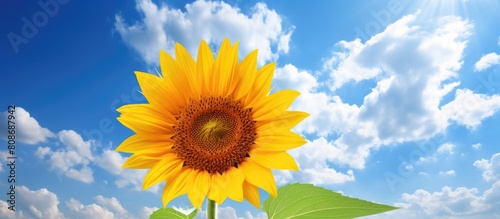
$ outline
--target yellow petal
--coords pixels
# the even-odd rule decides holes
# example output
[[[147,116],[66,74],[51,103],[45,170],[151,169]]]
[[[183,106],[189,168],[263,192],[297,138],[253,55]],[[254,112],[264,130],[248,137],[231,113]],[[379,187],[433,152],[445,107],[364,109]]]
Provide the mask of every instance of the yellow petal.
[[[252,87],[255,81],[257,72],[257,58],[258,50],[254,50],[249,54],[245,57],[238,67],[237,76],[240,78],[235,85],[238,85],[235,92],[235,99],[239,99],[247,95]]]
[[[174,130],[172,127],[176,122],[174,117],[169,112],[164,110],[162,114],[153,109],[150,104],[131,104],[127,105],[118,108],[118,112],[121,112],[120,117],[125,120],[129,118],[133,120],[138,120],[136,119],[142,120],[143,123],[148,123],[154,126],[161,127],[159,128],[171,130],[172,134]]]
[[[192,189],[192,182],[190,182],[195,173],[192,168],[188,167],[183,167],[180,171],[179,175],[175,176],[167,181],[164,188],[162,198],[163,206],[165,206],[173,199],[179,196],[184,194],[188,191]]]
[[[211,178],[210,174],[206,171],[204,171],[198,170],[196,177],[194,181],[194,184],[192,189],[188,191],[188,197],[192,204],[198,209],[200,209],[203,202],[211,186]]]
[[[161,134],[169,135],[174,133],[173,127],[167,124],[161,124],[160,122],[156,121],[152,121],[147,119],[143,119],[126,115],[122,116],[124,117],[121,116],[116,119],[125,126],[130,129],[136,133],[141,133],[141,132]]]
[[[276,65],[275,63],[270,63],[260,68],[257,72],[257,76],[255,81],[250,92],[247,96],[244,105],[248,106],[249,105],[254,105],[253,103],[257,102],[258,101],[268,94],[269,94],[272,80],[274,74],[274,70]]]
[[[175,103],[182,106],[187,104],[187,102],[192,96],[189,83],[186,77],[186,73],[180,67],[178,63],[168,54],[162,50],[160,53],[160,65],[163,76],[165,80],[163,81],[166,87],[171,88],[166,91],[172,91],[168,94],[174,98]]]
[[[259,132],[263,132],[272,130],[276,131],[277,130],[289,130],[292,128],[304,119],[309,116],[309,114],[304,112],[296,111],[287,111],[282,114],[281,115],[271,119],[262,121],[257,121],[255,125],[256,127],[256,131]]]
[[[199,47],[197,61],[197,73],[200,77],[203,82],[204,80],[203,90],[202,94],[208,94],[209,90],[211,93],[212,89],[211,80],[213,80],[213,74],[212,74],[214,59],[212,52],[210,48],[206,42],[202,40]]]
[[[231,83],[233,83],[235,70],[237,65],[238,59],[238,42],[236,42],[234,46],[230,46],[230,42],[226,37],[221,46],[216,59],[214,69],[213,68],[214,81],[212,82],[215,87],[214,93],[216,96],[227,95],[231,93],[228,89],[231,87]]]
[[[161,157],[155,156],[150,156],[138,155],[134,154],[130,157],[129,157],[121,167],[124,168],[144,169],[152,168],[157,163],[161,160]]]
[[[230,198],[236,201],[243,201],[243,193],[242,184],[244,180],[245,177],[241,170],[237,168],[232,167],[226,172],[222,174],[227,174],[229,177],[229,184],[227,185],[225,190],[229,198]]]
[[[147,73],[140,72],[136,71],[135,73],[139,84],[141,88],[142,93],[148,101],[151,104],[157,107],[162,110],[166,110],[175,115],[179,112],[175,103],[180,99],[178,96],[177,92],[169,91],[170,87],[166,87],[166,84],[163,78]]]
[[[221,203],[226,199],[227,195],[226,191],[224,189],[227,185],[229,182],[229,178],[227,174],[220,175],[219,173],[213,173],[215,174],[211,174],[211,179],[212,183],[208,194],[208,198],[215,201],[219,204],[223,204]]]
[[[194,98],[198,98],[201,94],[202,82],[203,82],[197,75],[196,68],[196,64],[194,60],[189,53],[181,44],[177,43],[176,44],[175,50],[176,56],[176,60],[185,73],[186,75],[187,81],[189,82],[192,93]]]
[[[284,170],[297,170],[299,169],[296,162],[293,157],[290,156],[287,152],[283,151],[268,151],[257,148],[249,151],[250,158],[261,165],[267,168],[277,169]]]
[[[267,192],[274,197],[278,196],[277,195],[277,189],[275,181],[272,173],[270,169],[262,166],[251,159],[247,159],[240,165],[243,172],[245,176],[245,180],[254,185],[261,188]]]
[[[165,157],[168,156],[174,156],[172,155],[176,153],[175,152],[171,147],[172,146],[168,146],[166,147],[154,148],[144,149],[146,150],[141,150],[135,153],[129,158],[127,160],[122,166],[124,168],[137,168],[135,169],[151,168],[157,163]]]
[[[175,124],[176,122],[175,117],[169,112],[165,110],[159,110],[151,105],[149,104],[129,104],[120,107],[116,110],[122,114],[126,114],[131,116],[140,117],[145,118],[143,117],[153,118],[157,120],[159,120],[167,124]]]
[[[178,174],[182,167],[182,160],[178,159],[176,153],[170,153],[164,155],[162,160],[155,165],[146,175],[143,184],[143,188],[144,190],[162,181],[166,181],[168,179],[172,176]]]
[[[254,106],[252,110],[253,112],[253,116],[257,121],[264,120],[276,117],[284,113],[289,106],[293,103],[294,99],[300,95],[300,93],[294,90],[281,90],[271,95],[266,97]]]
[[[245,180],[243,183],[243,186],[244,198],[247,200],[258,209],[260,209],[260,198],[258,188]]]
[[[284,131],[276,133],[271,130],[267,131],[257,133],[257,138],[255,141],[256,148],[259,148],[270,151],[283,151],[295,148],[307,143],[302,136],[290,131]]]
[[[132,153],[137,152],[142,150],[146,150],[156,148],[163,148],[170,147],[174,144],[170,138],[171,135],[144,135],[134,134],[122,142],[115,150],[121,152],[125,152]]]

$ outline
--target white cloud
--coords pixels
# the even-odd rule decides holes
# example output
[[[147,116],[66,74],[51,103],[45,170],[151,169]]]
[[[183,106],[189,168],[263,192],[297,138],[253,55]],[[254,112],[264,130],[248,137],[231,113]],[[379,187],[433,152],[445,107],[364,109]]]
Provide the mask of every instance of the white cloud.
[[[458,85],[458,82],[443,83],[444,80],[451,79],[456,76],[455,71],[460,68],[462,52],[465,47],[464,38],[468,35],[470,24],[456,17],[444,17],[439,20],[427,30],[420,26],[413,25],[417,15],[409,15],[391,25],[383,32],[373,37],[365,43],[359,51],[352,51],[346,60],[352,60],[359,68],[380,68],[381,72],[377,75],[362,77],[368,79],[375,77],[381,77],[376,86],[371,93],[366,96],[357,116],[358,121],[356,126],[344,131],[335,143],[340,148],[350,146],[366,150],[377,146],[426,139],[446,129],[447,125],[446,118],[442,117],[438,108],[440,99],[454,87]],[[337,69],[332,72],[334,80],[338,77],[351,77],[353,71],[346,69],[341,71]]]
[[[98,165],[102,168],[109,172],[113,174],[120,174],[123,170],[124,169],[120,166],[125,162],[125,158],[122,157],[118,152],[111,150],[105,150],[100,156],[96,157],[95,162]]]
[[[347,164],[353,168],[363,168],[372,148],[409,141],[424,140],[444,131],[448,127],[447,118],[442,116],[439,106],[440,99],[460,83],[456,82],[443,82],[454,78],[461,65],[462,54],[471,24],[456,17],[442,17],[427,29],[415,24],[417,15],[408,15],[391,25],[383,32],[373,37],[364,44],[357,40],[350,42],[343,41],[338,44],[345,52],[335,52],[332,58],[325,60],[325,69],[330,71],[333,79],[332,90],[338,89],[345,83],[370,79],[377,79],[377,86],[365,97],[362,106],[345,103],[340,96],[318,91],[320,85],[314,77],[306,71],[300,70],[290,65],[277,69],[276,82],[278,88],[293,88],[302,92],[292,107],[294,109],[308,112],[312,115],[294,129],[300,132],[316,133],[320,136],[327,136],[334,133],[341,134],[330,146],[329,151],[336,156],[330,160],[340,164]],[[298,85],[297,80],[303,80],[304,84]]]
[[[420,172],[417,174],[424,176],[425,177],[429,176],[429,174],[425,172]]]
[[[51,147],[38,147],[36,153],[35,151],[35,156],[41,159],[42,159],[46,156],[52,153],[51,149],[49,148]]]
[[[115,197],[107,198],[100,195],[94,197],[97,203],[93,203],[86,205],[71,197],[66,203],[68,211],[63,213],[59,209],[59,200],[56,194],[44,188],[37,190],[31,190],[25,186],[16,186],[17,197],[16,204],[16,211],[14,212],[8,209],[8,203],[0,199],[0,213],[2,219],[15,219],[13,218],[22,219],[34,218],[45,219],[61,219],[66,218],[77,219],[100,218],[104,219],[108,218],[135,219],[147,219],[153,211],[157,210],[159,208],[142,207],[137,214],[130,213],[125,209]]]
[[[46,128],[41,127],[37,120],[31,116],[29,112],[24,109],[20,107],[16,107],[14,115],[15,119],[14,120],[16,128],[16,141],[28,144],[36,144],[41,142],[45,142],[49,138],[56,137],[55,134]],[[0,130],[7,130],[7,119],[9,114],[6,112],[0,112]],[[7,139],[7,132],[2,131],[0,134],[0,139]]]
[[[481,57],[480,60],[475,63],[475,67],[474,71],[478,72],[481,71],[482,71],[494,65],[498,65],[500,62],[500,55],[495,53],[490,53]]]
[[[94,159],[91,148],[93,141],[84,141],[80,135],[72,130],[62,130],[57,135],[59,140],[65,147],[55,150],[49,147],[39,147],[34,155],[41,159],[48,157],[50,168],[58,174],[64,175],[69,178],[83,182],[88,184],[94,182],[93,171],[88,166],[90,161]]]
[[[292,171],[286,170],[272,170],[273,174],[273,175],[278,186],[284,185],[290,182],[294,181],[292,173]],[[299,164],[300,166],[300,162],[297,161]]]
[[[254,216],[248,211],[246,211],[244,215],[244,219],[268,219],[268,218],[267,214],[263,212],[258,212],[260,213],[256,216]]]
[[[179,42],[185,46],[192,55],[196,55],[199,44],[202,39],[209,43],[220,43],[226,36],[233,42],[240,39],[240,54],[244,55],[257,48],[259,49],[259,64],[272,60],[276,60],[281,53],[288,53],[290,37],[295,27],[284,29],[281,16],[274,11],[269,9],[264,3],[257,3],[250,11],[248,15],[242,13],[239,8],[230,5],[224,2],[199,0],[185,6],[185,10],[176,9],[166,4],[159,5],[149,0],[138,0],[136,8],[142,16],[142,20],[131,25],[126,24],[124,18],[120,15],[116,15],[115,27],[124,42],[139,52],[146,62],[150,64],[158,64],[159,49],[163,49],[174,55],[175,42]]]
[[[353,168],[363,169],[371,150],[381,146],[413,141],[426,140],[445,131],[452,120],[468,127],[476,127],[484,119],[490,116],[495,112],[497,97],[472,93],[468,90],[457,89],[455,100],[440,108],[440,103],[443,97],[453,91],[460,84],[457,80],[457,72],[461,67],[463,54],[472,25],[467,21],[455,16],[448,16],[425,22],[418,20],[418,14],[408,15],[388,26],[386,30],[363,43],[359,40],[338,42],[341,52],[334,51],[332,57],[324,61],[324,69],[330,72],[332,77],[331,90],[335,91],[347,83],[354,83],[364,80],[376,80],[376,85],[369,94],[365,96],[361,106],[345,103],[341,97],[330,92],[323,92],[316,78],[306,71],[290,65],[277,69],[275,77],[277,88],[288,88],[297,89],[302,92],[291,109],[309,112],[311,115],[294,129],[299,132],[312,133],[325,137],[335,133],[339,136],[329,147],[328,151],[335,154],[334,158],[325,159],[341,165],[346,164]],[[459,107],[467,97],[472,97],[476,102],[468,108]],[[303,84],[296,82],[302,80]]]
[[[254,216],[248,211],[245,212],[243,217],[238,217],[238,216],[235,209],[229,206],[225,206],[227,207],[219,207],[218,210],[217,218],[226,219],[266,219],[268,218],[266,214],[264,212],[260,212],[257,216]],[[207,215],[206,210],[200,210],[196,216],[195,215],[195,219],[202,219],[207,218]]]
[[[324,67],[327,71],[331,71],[331,76],[333,79],[333,86],[330,88],[333,90],[339,89],[342,85],[351,81],[358,82],[363,80],[370,79],[375,77],[381,73],[380,67],[366,67],[359,64],[355,57],[363,51],[365,46],[359,38],[355,40],[350,42],[344,41],[340,41],[337,45],[343,52],[336,51],[332,52],[332,57],[324,61]]]
[[[394,205],[402,208],[391,212],[368,218],[406,218],[410,219],[417,218],[435,218],[439,219],[452,218],[467,218],[471,219],[488,218],[498,218],[500,215],[500,210],[497,205],[500,204],[500,180],[492,185],[492,187],[480,194],[476,188],[469,189],[464,187],[460,187],[453,190],[447,186],[443,187],[441,191],[431,193],[425,190],[420,189],[411,194],[403,193],[402,198],[403,202],[397,203]]]
[[[64,218],[64,213],[60,212],[58,207],[59,201],[56,194],[53,193],[44,188],[37,190],[33,191],[25,186],[16,187],[18,194],[16,202],[20,204],[17,206],[22,208],[22,210],[19,210],[25,218],[32,218],[55,219]],[[19,214],[16,216],[20,216]]]
[[[339,96],[331,96],[326,93],[317,91],[320,85],[318,81],[312,74],[305,70],[301,70],[291,64],[288,64],[281,68],[277,68],[274,76],[275,90],[291,89],[298,90],[301,94],[292,105],[291,109],[307,112],[311,115],[293,129],[300,132],[317,133],[321,136],[326,136],[333,132],[340,132],[348,126],[352,126],[356,119],[355,117],[358,112],[358,106],[343,103]]]
[[[312,184],[318,185],[322,185],[339,184],[355,180],[355,178],[352,170],[347,170],[346,174],[338,172],[334,169],[330,168],[326,166],[317,166],[317,168],[311,168],[303,170],[305,176],[308,177],[303,181],[314,183]]]
[[[456,146],[454,144],[447,142],[448,143],[444,143],[437,148],[434,154],[434,151],[423,151],[425,150],[420,151],[424,156],[419,157],[417,161],[413,164],[417,165],[420,165],[426,163],[433,163],[437,162],[440,158],[443,158],[450,155],[452,155],[456,152],[454,150]],[[442,175],[442,172],[440,172],[440,175]]]
[[[6,151],[0,151],[0,162],[3,164],[7,164],[9,161],[10,160],[6,158],[10,156],[8,150],[4,150]],[[0,165],[0,172],[3,172],[4,171],[3,166],[5,165]]]
[[[73,179],[78,180],[80,181],[88,184],[93,182],[94,181],[93,172],[89,167],[85,166],[84,166],[79,169],[79,170],[72,168],[68,169],[65,173],[66,176]]]
[[[87,159],[92,160],[93,158],[91,151],[91,142],[89,141],[84,141],[80,135],[74,131],[72,130],[63,130],[58,133],[59,140],[68,147],[68,150],[71,150],[76,152],[82,157]]]
[[[481,148],[482,144],[481,146],[481,143],[475,143],[477,144],[473,144],[472,147],[473,148],[477,150]]]
[[[66,202],[66,206],[69,210],[65,214],[59,210],[59,200],[56,194],[44,188],[37,190],[31,190],[25,186],[16,186],[17,199],[16,202],[16,210],[15,212],[8,209],[9,204],[1,199],[0,202],[0,215],[4,218],[9,219],[13,218],[22,219],[34,218],[47,219],[58,219],[67,218],[76,219],[99,218],[115,218],[132,219],[136,218],[147,219],[156,208],[142,207],[136,215],[132,214],[125,209],[115,197],[107,198],[100,195],[94,197],[97,203],[92,203],[88,205],[84,205],[79,201],[73,198]]]
[[[13,211],[8,209],[9,205],[8,203],[2,200],[0,200],[0,216],[1,214],[4,219],[14,219],[25,218],[23,215],[21,218],[19,211]],[[15,215],[17,214],[18,216]]]
[[[67,203],[66,201],[66,205],[70,211],[69,214],[73,218],[93,218],[108,219],[112,219],[114,218],[114,214],[110,211],[96,204],[84,205],[78,201],[72,198]]]
[[[114,212],[121,214],[126,214],[127,212],[122,206],[118,200],[114,197],[109,198],[105,198],[101,195],[99,195],[95,197],[95,198],[97,202],[98,203],[102,206]]]
[[[337,149],[323,137],[321,137],[311,142],[309,140],[304,146],[288,151],[298,163],[300,170],[298,171],[288,171],[274,170],[273,172],[277,185],[283,185],[292,182],[296,182],[311,183],[317,185],[326,185],[341,184],[356,180],[352,170],[348,170],[344,173],[338,171],[333,168],[330,163],[340,158],[336,154]]]
[[[454,154],[454,151],[455,145],[451,143],[446,143],[442,144],[437,150],[437,153],[446,154],[450,154],[450,155]]]
[[[483,170],[482,176],[484,180],[488,182],[493,181],[500,180],[500,153],[497,153],[492,156],[490,160],[483,159],[475,161],[473,164],[476,167],[482,170]]]
[[[441,171],[440,170],[439,175],[446,176],[455,176],[456,174],[454,170],[450,170],[445,172]]]
[[[284,67],[278,68],[275,71],[273,82],[276,86],[274,89],[275,90],[293,89],[298,91],[302,93],[302,95],[310,93],[314,89],[318,86],[318,82],[316,78],[308,72],[304,70],[300,70],[292,64],[286,64]]]
[[[442,110],[445,117],[455,120],[458,124],[466,126],[472,129],[476,128],[480,124],[482,120],[491,116],[499,110],[500,110],[500,95],[494,95],[490,96],[483,94],[478,94],[468,89],[457,89],[455,95],[455,99],[442,107]]]
[[[158,208],[142,207],[136,215],[132,213],[127,211],[115,197],[107,198],[100,195],[93,198],[98,202],[86,205],[75,199],[71,198],[66,204],[69,210],[68,215],[70,215],[70,218],[80,219],[93,218],[102,218],[104,219],[109,218],[132,219],[146,219]]]
[[[141,208],[138,214],[138,219],[149,219],[150,215],[155,211],[159,209],[160,208],[152,207],[153,208],[148,207],[145,207]]]

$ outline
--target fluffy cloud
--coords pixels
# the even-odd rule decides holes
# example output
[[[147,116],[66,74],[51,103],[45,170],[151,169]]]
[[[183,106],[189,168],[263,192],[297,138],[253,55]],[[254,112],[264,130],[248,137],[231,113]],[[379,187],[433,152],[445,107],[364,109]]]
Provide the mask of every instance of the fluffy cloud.
[[[441,18],[429,28],[424,28],[415,24],[417,15],[408,15],[388,26],[385,31],[372,37],[364,45],[359,39],[349,42],[343,41],[338,44],[345,52],[335,52],[332,58],[326,60],[326,68],[331,71],[331,76],[333,80],[331,89],[335,90],[341,87],[346,83],[372,79],[377,79],[376,87],[369,94],[365,96],[363,104],[359,107],[342,103],[341,97],[333,96],[327,104],[337,104],[336,108],[344,108],[343,114],[320,113],[315,120],[320,128],[322,123],[331,121],[333,116],[342,118],[334,120],[339,128],[328,130],[337,132],[341,135],[333,144],[338,150],[339,162],[355,168],[364,168],[365,159],[369,156],[371,148],[402,142],[426,139],[446,129],[447,125],[447,120],[441,116],[438,106],[442,96],[449,93],[459,82],[441,83],[445,80],[451,79],[457,75],[454,71],[460,68],[462,52],[465,46],[465,37],[469,35],[470,24],[456,17],[445,17]]]
[[[454,154],[454,151],[455,145],[451,143],[446,143],[442,144],[437,150],[437,153],[446,154]]]
[[[95,197],[95,198],[97,202],[98,203],[102,206],[106,208],[112,210],[110,211],[116,212],[119,214],[126,214],[127,212],[121,205],[119,201],[114,197],[110,198],[106,198],[101,195],[99,195]]]
[[[298,109],[309,113],[312,115],[293,129],[299,132],[319,132],[320,136],[329,134],[324,130],[342,130],[342,122],[348,123],[351,118],[352,113],[357,107],[342,103],[339,98],[332,100],[327,94],[316,91],[319,85],[317,79],[306,70],[301,70],[290,64],[288,64],[281,68],[277,68],[274,76],[275,90],[292,89],[298,90],[301,94],[293,104],[292,109]],[[306,145],[290,151],[291,155],[296,159],[300,167],[301,171],[297,172],[291,171],[274,171],[277,183],[281,185],[291,182],[293,180],[321,185],[338,184],[354,180],[355,178],[351,170],[345,173],[338,172],[329,165],[329,162],[344,158],[336,155],[339,150],[331,145],[332,142],[328,142],[324,136],[308,142]]]
[[[351,169],[344,173],[339,172],[330,166],[330,162],[344,158],[337,156],[339,150],[332,146],[331,142],[328,142],[325,138],[321,137],[301,147],[290,151],[291,155],[296,159],[299,164],[300,170],[299,172],[291,172],[294,179],[302,182],[311,183],[318,185],[325,185],[340,184],[356,180]]]
[[[7,156],[8,158],[9,156],[8,150],[4,150],[6,151],[0,151],[0,161],[2,164],[6,163],[5,164],[8,162]],[[4,171],[3,167],[4,165],[0,165],[0,172],[3,172]]]
[[[344,129],[346,125],[353,125],[356,120],[355,116],[359,110],[357,106],[343,103],[340,97],[330,95],[327,93],[317,91],[320,87],[320,83],[312,74],[305,70],[301,70],[290,64],[288,64],[281,68],[277,68],[274,77],[275,90],[292,89],[298,90],[301,94],[292,105],[291,109],[307,112],[311,115],[298,125],[294,130],[301,132],[312,133],[316,133],[321,136],[326,136],[333,132],[340,132]]]
[[[477,150],[481,148],[482,144],[481,146],[481,143],[475,143],[477,144],[473,144],[472,147],[473,148]]]
[[[41,142],[45,142],[49,138],[56,137],[55,134],[46,128],[41,127],[37,120],[31,116],[29,112],[24,109],[20,107],[16,107],[14,117],[15,115],[16,131],[16,141],[28,144],[36,144]],[[7,130],[7,120],[8,112],[0,112],[0,130]],[[2,131],[0,134],[0,139],[7,139],[7,132]]]
[[[93,198],[98,202],[87,205],[85,205],[74,199],[70,199],[66,204],[69,210],[70,210],[69,215],[73,218],[112,218],[132,219],[139,218],[144,219],[149,218],[150,214],[158,208],[154,208],[142,207],[137,216],[136,216],[127,211],[115,197],[106,198],[101,195],[99,195]]]
[[[483,159],[475,161],[473,164],[476,167],[482,170],[483,171],[482,175],[483,179],[484,180],[488,182],[493,181],[500,180],[500,153],[497,153],[492,156],[490,160]]]
[[[165,50],[169,53],[173,54],[176,42],[183,44],[192,55],[196,55],[199,44],[202,39],[209,43],[220,43],[226,36],[232,41],[241,40],[240,49],[241,54],[246,54],[255,49],[259,48],[259,64],[263,64],[265,61],[276,60],[280,53],[287,53],[289,49],[289,43],[293,28],[284,29],[281,16],[273,10],[268,9],[264,3],[258,3],[253,7],[248,15],[241,13],[240,9],[223,2],[199,0],[185,6],[185,10],[175,9],[166,4],[158,5],[150,0],[138,0],[136,7],[143,19],[128,26],[121,15],[116,15],[115,28],[125,43],[136,50],[148,64],[158,64],[159,49]]]
[[[300,132],[314,134],[325,137],[336,134],[338,138],[330,144],[328,151],[336,156],[323,159],[342,165],[346,164],[353,168],[364,168],[366,158],[370,155],[370,151],[381,146],[413,141],[425,140],[445,131],[452,121],[470,128],[477,127],[482,120],[494,114],[497,110],[498,97],[478,94],[466,89],[456,89],[455,99],[440,107],[443,97],[453,91],[459,84],[456,73],[461,67],[463,54],[472,25],[467,21],[455,16],[448,16],[425,22],[421,20],[417,22],[418,14],[410,14],[390,25],[381,33],[377,34],[363,44],[359,39],[352,41],[342,41],[337,44],[340,52],[336,51],[324,63],[324,70],[329,72],[332,79],[329,90],[336,91],[347,83],[355,83],[365,80],[375,80],[377,85],[364,98],[363,104],[359,105],[345,103],[341,97],[332,92],[325,91],[312,74],[291,65],[276,69],[276,88],[289,88],[298,89],[302,93],[291,108],[308,112],[312,115],[294,129]],[[447,151],[452,152],[452,148],[445,144]]]
[[[35,153],[35,155],[41,159],[45,159],[47,156],[51,170],[56,171],[56,174],[64,175],[69,178],[83,182],[88,184],[94,182],[93,171],[88,167],[90,160],[91,162],[94,158],[91,151],[92,141],[84,141],[79,134],[71,130],[63,130],[58,133],[57,136],[59,140],[65,147],[55,150],[49,147],[39,147]]]
[[[59,210],[58,206],[59,202],[57,195],[51,192],[44,188],[37,190],[33,191],[28,188],[24,186],[16,187],[18,193],[16,202],[18,202],[18,208],[16,212],[16,218],[25,218],[56,219],[65,218],[63,213]]]
[[[266,214],[264,212],[260,212],[257,216],[254,216],[248,211],[245,212],[243,217],[238,217],[238,216],[235,209],[229,206],[225,207],[219,207],[218,210],[218,218],[231,219],[266,219],[268,218]],[[202,210],[198,212],[198,213],[195,217],[195,219],[202,219],[207,218],[207,214],[205,210]]]
[[[495,53],[490,53],[481,57],[480,60],[475,63],[475,67],[474,71],[480,72],[494,65],[498,65],[500,62],[500,55]]]
[[[450,170],[445,172],[441,171],[440,170],[439,175],[446,176],[455,176],[456,174],[454,170]]]
[[[69,214],[73,218],[93,218],[112,219],[114,218],[114,214],[110,211],[96,204],[84,205],[78,201],[74,199],[70,199],[66,204],[69,210]]]
[[[129,219],[147,219],[157,208],[142,207],[136,215],[127,211],[115,197],[107,198],[100,195],[93,198],[98,202],[96,203],[92,203],[87,205],[83,204],[79,201],[72,198],[66,202],[66,206],[67,206],[69,210],[68,215],[70,216],[69,218],[81,219],[92,218],[101,218],[105,219],[107,218],[114,219],[112,218]]]
[[[480,194],[476,188],[469,189],[464,187],[459,187],[454,190],[447,186],[443,187],[441,191],[431,193],[425,190],[420,189],[411,194],[403,193],[401,202],[394,205],[401,208],[397,210],[375,216],[367,217],[371,219],[380,218],[406,218],[410,219],[425,218],[434,218],[438,219],[453,218],[480,219],[478,218],[498,218],[500,215],[500,210],[498,206],[500,203],[500,180],[492,185],[492,187]]]
[[[499,110],[500,110],[500,95],[494,95],[490,96],[483,94],[479,94],[475,93],[468,89],[457,89],[455,95],[455,99],[442,107],[443,114],[448,118],[454,120],[459,124],[466,126],[473,129],[479,125],[483,119],[491,116]]]
[[[160,208],[152,207],[153,208],[148,207],[145,207],[141,208],[138,214],[138,217],[136,218],[143,219],[149,219],[150,215],[155,211],[159,209]]]
[[[2,200],[0,200],[0,216],[1,214],[4,219],[11,219],[22,218],[26,218],[23,216],[17,216],[16,218],[16,214],[18,215],[22,214],[18,211],[16,212],[8,209],[9,205],[8,203]]]
[[[0,215],[6,219],[26,219],[30,218],[49,219],[63,219],[68,218],[77,219],[98,218],[107,219],[105,218],[140,219],[147,219],[153,211],[159,209],[146,207],[141,208],[137,214],[132,214],[125,209],[115,197],[107,198],[100,195],[94,197],[97,203],[93,203],[86,205],[71,197],[66,203],[68,211],[64,213],[59,210],[59,200],[56,194],[44,188],[37,190],[31,190],[25,186],[18,186],[16,191],[17,193],[16,199],[17,207],[15,212],[8,210],[8,203],[0,199]]]
[[[334,143],[344,155],[361,154],[363,159],[350,159],[348,164],[354,167],[364,167],[364,160],[370,148],[376,148],[380,145],[386,145],[410,141],[427,139],[445,130],[447,126],[447,119],[441,116],[439,105],[441,98],[456,86],[459,82],[452,82],[444,83],[445,80],[453,79],[461,65],[462,52],[465,47],[465,39],[469,34],[470,24],[456,17],[444,17],[437,20],[435,24],[425,29],[415,24],[416,15],[408,15],[388,26],[385,31],[374,36],[363,45],[359,41],[347,42],[342,42],[350,52],[343,57],[335,56],[341,60],[331,74],[334,80],[333,89],[337,88],[350,81],[355,81],[379,78],[376,87],[365,98],[356,117],[357,121],[354,126],[348,126]],[[378,73],[362,74],[362,78],[357,78],[358,72],[351,67],[344,67],[351,61],[355,67],[370,72],[374,69],[378,69]]]

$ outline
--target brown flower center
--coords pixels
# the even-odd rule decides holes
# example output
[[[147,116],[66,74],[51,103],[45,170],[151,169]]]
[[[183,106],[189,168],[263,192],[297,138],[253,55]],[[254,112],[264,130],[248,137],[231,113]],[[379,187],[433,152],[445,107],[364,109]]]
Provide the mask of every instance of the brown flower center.
[[[237,166],[245,157],[247,157],[255,138],[255,123],[252,119],[251,109],[245,109],[240,102],[227,97],[203,97],[198,100],[191,100],[189,104],[181,109],[179,116],[176,117],[178,125],[174,127],[175,135],[173,136],[174,144],[173,148],[180,157],[184,159],[184,165],[197,169],[206,170],[210,173],[220,172],[221,174],[233,166]]]

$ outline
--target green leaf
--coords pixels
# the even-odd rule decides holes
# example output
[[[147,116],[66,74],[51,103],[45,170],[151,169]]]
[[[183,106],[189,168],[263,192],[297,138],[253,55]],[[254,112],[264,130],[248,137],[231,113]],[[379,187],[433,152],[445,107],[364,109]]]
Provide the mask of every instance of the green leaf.
[[[352,218],[376,214],[396,209],[395,207],[379,204],[345,196],[335,192],[319,187],[314,186],[310,184],[302,184],[296,183],[284,186],[278,189],[278,194],[276,198],[269,196],[265,201],[263,205],[263,209],[267,214],[270,219],[293,219],[305,218],[309,219],[318,218],[341,219],[348,218]]]
[[[172,208],[160,208],[152,213],[149,218],[150,219],[192,219],[196,216],[197,212],[197,209],[195,209],[188,215],[186,215]]]
[[[196,216],[198,212],[197,213],[197,209],[195,209],[188,215],[187,216],[188,219],[192,219]]]

